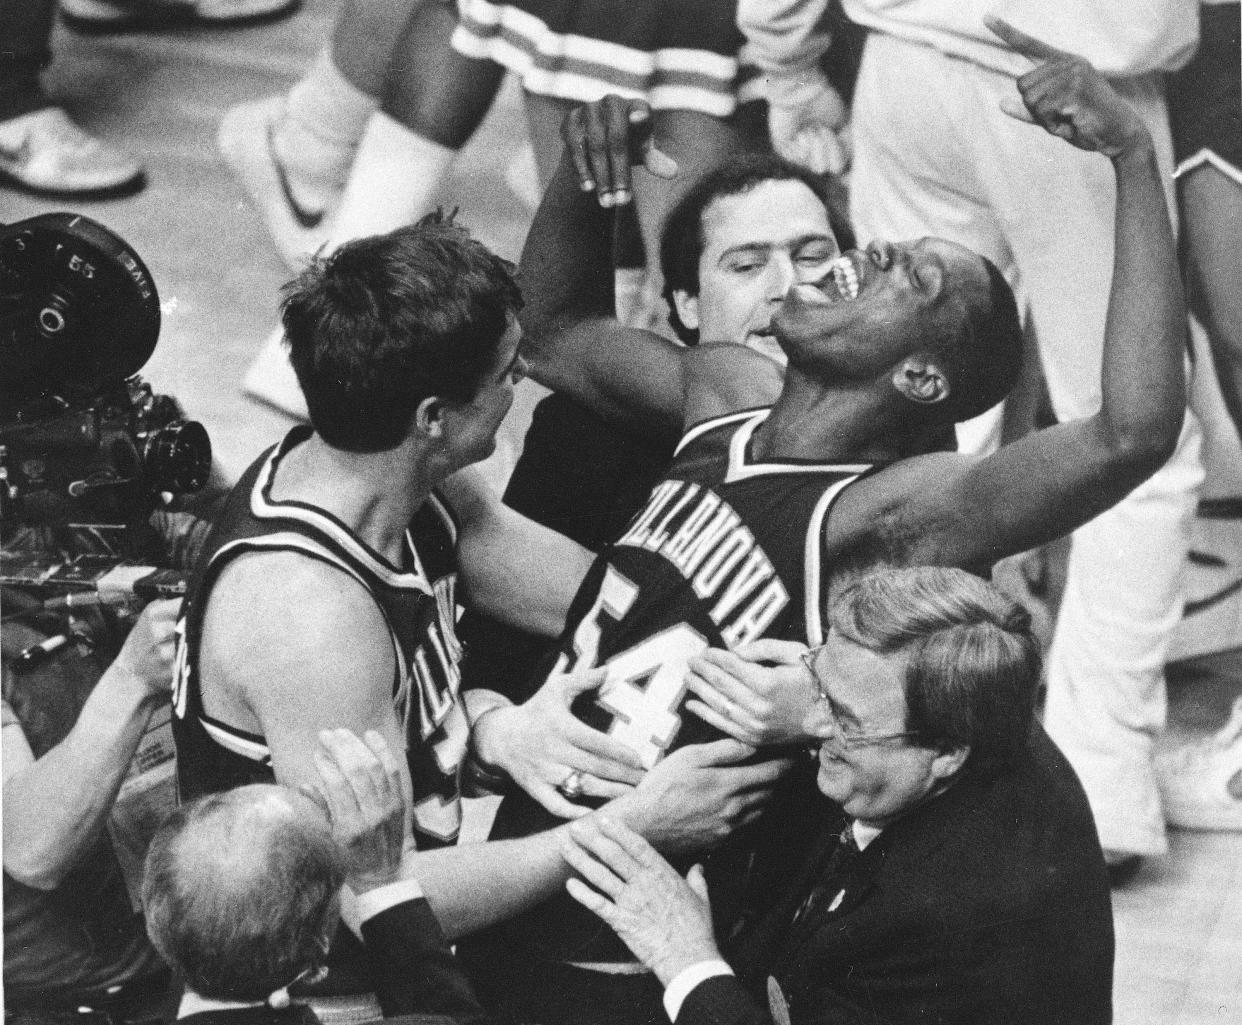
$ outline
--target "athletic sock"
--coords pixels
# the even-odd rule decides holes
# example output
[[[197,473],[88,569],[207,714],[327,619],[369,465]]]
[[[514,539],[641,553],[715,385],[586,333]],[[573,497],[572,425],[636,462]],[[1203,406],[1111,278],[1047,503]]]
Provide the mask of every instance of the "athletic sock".
[[[330,234],[330,250],[351,239],[386,232],[411,222],[427,212],[457,152],[413,132],[382,111],[376,111],[369,120],[358,149]]]
[[[360,90],[341,73],[333,61],[330,48],[325,46],[304,75],[287,94],[284,115],[275,124],[273,143],[278,157],[298,198],[312,207],[325,208],[335,205],[346,182],[359,144],[371,115],[378,109],[379,99]]]

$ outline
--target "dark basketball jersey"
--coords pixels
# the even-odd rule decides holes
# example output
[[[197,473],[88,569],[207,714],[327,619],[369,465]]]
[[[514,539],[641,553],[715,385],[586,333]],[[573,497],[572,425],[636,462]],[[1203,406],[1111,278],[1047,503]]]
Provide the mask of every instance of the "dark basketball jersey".
[[[248,783],[273,781],[270,752],[263,737],[207,715],[202,698],[199,655],[205,611],[223,568],[245,553],[293,551],[336,567],[365,587],[385,617],[397,659],[392,691],[393,706],[405,730],[406,754],[413,786],[415,840],[420,850],[454,843],[461,820],[459,773],[467,747],[468,723],[458,698],[461,649],[455,634],[456,524],[448,506],[434,494],[416,513],[406,534],[405,564],[394,568],[328,512],[306,503],[272,500],[270,489],[284,455],[310,434],[305,427],[296,429],[249,468],[232,493],[195,572],[178,626],[178,646],[174,684],[174,734],[177,750],[179,788],[183,799]]]
[[[719,739],[723,734],[684,710],[686,663],[708,647],[735,648],[764,636],[823,643],[822,613],[827,584],[820,570],[825,521],[836,497],[872,465],[811,462],[763,462],[751,456],[752,437],[769,415],[765,409],[722,416],[699,424],[684,436],[670,468],[622,534],[597,557],[573,602],[554,671],[571,671],[606,666],[608,679],[598,692],[585,694],[573,707],[580,719],[630,745],[650,768],[675,747]],[[630,956],[609,929],[568,897],[559,897],[494,932],[479,945],[515,946],[537,958],[574,962],[617,961]],[[492,837],[526,835],[558,822],[524,792],[502,801]],[[746,885],[737,876],[751,859],[747,850],[724,870],[736,897]]]

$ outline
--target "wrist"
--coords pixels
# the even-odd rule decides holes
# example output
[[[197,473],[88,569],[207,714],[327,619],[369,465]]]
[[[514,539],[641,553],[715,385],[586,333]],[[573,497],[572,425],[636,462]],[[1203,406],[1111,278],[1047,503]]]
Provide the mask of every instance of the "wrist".
[[[667,987],[676,979],[689,969],[701,965],[723,963],[722,955],[713,941],[704,939],[697,942],[689,942],[678,945],[678,949],[666,951],[652,958],[652,962],[649,966],[663,987]]]
[[[490,792],[501,792],[513,779],[506,767],[503,724],[503,713],[512,710],[515,706],[497,703],[485,708],[475,716],[471,730],[468,759],[466,769],[469,781],[475,789]]]
[[[163,701],[171,698],[171,679],[156,678],[138,671],[118,660],[111,665],[104,675],[110,686],[120,697],[132,703],[135,707],[153,709]]]

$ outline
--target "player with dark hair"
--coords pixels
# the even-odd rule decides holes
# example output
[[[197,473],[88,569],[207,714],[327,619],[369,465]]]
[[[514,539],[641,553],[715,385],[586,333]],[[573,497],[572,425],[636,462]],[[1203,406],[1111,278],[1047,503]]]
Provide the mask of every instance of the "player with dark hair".
[[[737,729],[751,711],[747,688],[727,683],[698,690],[704,721],[684,715],[688,666],[711,684],[750,657],[799,664],[779,639],[821,643],[828,590],[851,573],[878,563],[948,565],[984,571],[1002,557],[1062,535],[1117,501],[1160,466],[1176,442],[1184,410],[1182,303],[1172,240],[1149,135],[1134,113],[1088,65],[1001,26],[1005,40],[1045,62],[1018,82],[1031,119],[1112,160],[1117,182],[1116,257],[1102,381],[1103,403],[1097,415],[1043,430],[984,459],[928,450],[944,427],[999,403],[1017,376],[1022,338],[1014,298],[986,259],[941,239],[872,244],[837,258],[822,282],[794,286],[770,322],[789,369],[738,346],[706,345],[687,350],[650,335],[618,329],[605,312],[606,275],[601,273],[609,222],[589,192],[625,188],[614,153],[644,116],[617,99],[577,111],[567,122],[568,153],[529,238],[522,267],[535,302],[524,315],[533,374],[610,416],[686,431],[673,466],[629,527],[595,562],[570,612],[556,669],[607,668],[608,682],[576,709],[588,723],[628,742],[650,766],[683,744]],[[627,1020],[643,1020],[658,989],[623,969],[615,941],[551,904],[508,930],[503,943],[527,958],[498,979],[477,981],[507,1000],[528,1000],[513,1013],[548,1022],[574,1017],[546,1001],[596,973],[583,990],[625,992]],[[805,796],[795,795],[753,835],[708,863],[725,901],[716,921],[735,940],[794,849]],[[775,670],[766,670],[764,741],[803,743],[807,695]],[[548,817],[518,795],[500,807],[497,836],[524,832]],[[485,751],[494,733],[524,726],[522,713],[497,707],[476,740]],[[565,796],[600,793],[590,773],[572,773],[561,785]],[[728,249],[718,257],[724,272],[736,270]]]
[[[709,241],[707,219],[711,208],[722,200],[749,194],[767,183],[801,183],[824,209],[836,246],[828,247],[824,238],[814,234],[790,254],[790,259],[801,268],[821,262],[816,256],[830,248],[853,247],[853,233],[848,224],[840,221],[830,203],[828,186],[824,177],[773,154],[750,154],[735,157],[706,174],[685,193],[666,219],[661,237],[660,256],[670,323],[681,341],[694,345],[701,339],[699,307],[713,304],[713,296],[702,297],[700,262]],[[777,347],[769,343],[760,349],[777,358],[782,358]],[[705,341],[731,341],[717,329]],[[689,326],[680,317],[684,309],[695,323]]]

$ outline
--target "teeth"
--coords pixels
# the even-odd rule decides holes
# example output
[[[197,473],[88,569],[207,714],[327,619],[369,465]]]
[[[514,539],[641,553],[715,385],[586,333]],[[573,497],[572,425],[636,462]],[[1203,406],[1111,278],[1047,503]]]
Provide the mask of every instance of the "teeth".
[[[859,282],[857,272],[851,259],[847,255],[842,255],[830,265],[833,280],[842,299],[849,300],[856,299],[859,293]]]

